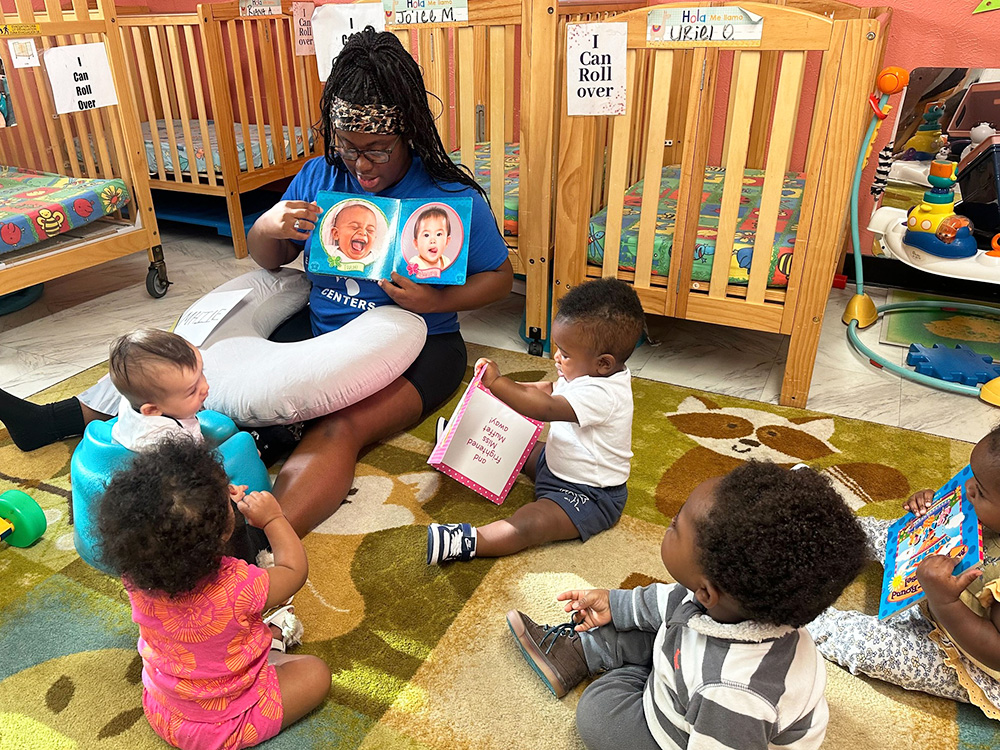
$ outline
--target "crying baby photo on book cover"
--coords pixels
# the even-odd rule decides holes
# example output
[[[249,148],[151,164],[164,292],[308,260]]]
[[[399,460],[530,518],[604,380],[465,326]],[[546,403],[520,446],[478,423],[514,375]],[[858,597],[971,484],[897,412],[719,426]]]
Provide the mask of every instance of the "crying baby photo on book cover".
[[[465,284],[468,248],[467,228],[471,222],[472,200],[466,196],[447,200],[396,199],[324,191],[318,194],[317,202],[324,212],[310,242],[308,269],[313,273],[374,279],[389,279],[393,271],[418,283],[445,284]]]

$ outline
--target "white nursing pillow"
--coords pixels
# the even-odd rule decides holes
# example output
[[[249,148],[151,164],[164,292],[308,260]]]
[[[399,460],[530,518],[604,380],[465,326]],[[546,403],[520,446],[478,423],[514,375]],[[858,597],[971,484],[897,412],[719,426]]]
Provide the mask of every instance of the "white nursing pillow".
[[[285,268],[275,271],[255,270],[219,286],[216,292],[251,288],[251,292],[218,324],[201,347],[210,391],[205,408],[223,413],[244,426],[284,424],[320,417],[346,407],[382,390],[402,374],[420,353],[426,337],[426,325],[422,317],[391,304],[366,311],[340,329],[297,343],[277,343],[266,340],[274,330],[307,303],[311,285],[303,272]]]

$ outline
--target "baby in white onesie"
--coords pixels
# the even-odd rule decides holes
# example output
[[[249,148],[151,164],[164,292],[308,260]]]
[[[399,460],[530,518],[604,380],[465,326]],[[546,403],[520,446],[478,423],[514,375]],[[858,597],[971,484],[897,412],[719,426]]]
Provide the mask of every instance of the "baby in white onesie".
[[[583,539],[610,528],[619,520],[627,499],[626,481],[630,473],[633,403],[630,373],[625,363],[644,331],[644,312],[634,288],[616,279],[603,278],[576,286],[560,300],[558,313],[552,323],[551,340],[558,381],[519,383],[501,375],[497,364],[484,358],[476,363],[476,372],[482,371],[481,383],[497,398],[527,417],[551,423],[547,442],[536,444],[521,470],[534,480],[536,499],[506,518],[477,528],[467,524],[430,524],[427,537],[427,564],[509,555],[533,546],[559,540]]]
[[[129,450],[137,451],[155,444],[170,436],[186,434],[196,441],[203,439],[196,413],[201,410],[210,390],[203,372],[202,354],[179,335],[156,329],[141,329],[119,337],[111,345],[109,360],[110,379],[121,395],[117,422],[112,429],[112,438]]]

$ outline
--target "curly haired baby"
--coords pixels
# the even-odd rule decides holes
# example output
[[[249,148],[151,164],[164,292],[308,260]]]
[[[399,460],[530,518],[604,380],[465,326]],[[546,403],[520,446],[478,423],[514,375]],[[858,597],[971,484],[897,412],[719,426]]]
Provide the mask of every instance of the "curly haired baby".
[[[303,546],[273,496],[268,492],[237,493],[236,504],[249,523],[264,530],[273,549],[274,567],[264,569],[223,554],[236,522],[228,479],[222,466],[206,446],[182,436],[169,438],[133,456],[128,466],[113,476],[102,500],[98,522],[102,561],[122,577],[139,631],[138,649],[143,661],[143,709],[154,731],[173,746],[186,749],[250,747],[276,735],[324,701],[330,685],[330,670],[320,658],[307,655],[288,655],[272,649],[272,633],[262,616],[263,610],[286,601],[307,580],[308,564]]]
[[[865,537],[856,519],[825,477],[809,469],[787,470],[771,463],[748,462],[724,477],[705,481],[694,490],[666,530],[660,555],[675,584],[656,584],[631,590],[570,590],[557,595],[573,619],[556,627],[541,626],[516,610],[507,614],[508,623],[526,659],[556,696],[561,697],[592,673],[607,672],[584,691],[577,708],[577,728],[588,749],[726,748],[756,750],[777,746],[793,750],[820,747],[828,722],[824,663],[803,626],[832,603],[864,564]]]

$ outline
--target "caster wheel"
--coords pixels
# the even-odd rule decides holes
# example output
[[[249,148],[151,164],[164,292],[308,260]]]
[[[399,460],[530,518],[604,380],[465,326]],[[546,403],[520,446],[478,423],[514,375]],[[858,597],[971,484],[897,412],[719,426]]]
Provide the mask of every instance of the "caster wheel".
[[[162,298],[167,292],[170,282],[161,279],[158,271],[155,267],[151,267],[147,273],[146,282],[146,289],[149,295],[156,299]]]
[[[35,500],[25,493],[18,490],[8,490],[0,495],[0,517],[10,522],[14,528],[4,540],[12,546],[22,548],[30,546],[43,536],[47,527],[47,523],[44,513]]]
[[[535,356],[543,356],[543,346],[541,341],[537,340],[533,340],[528,343],[528,354]]]

